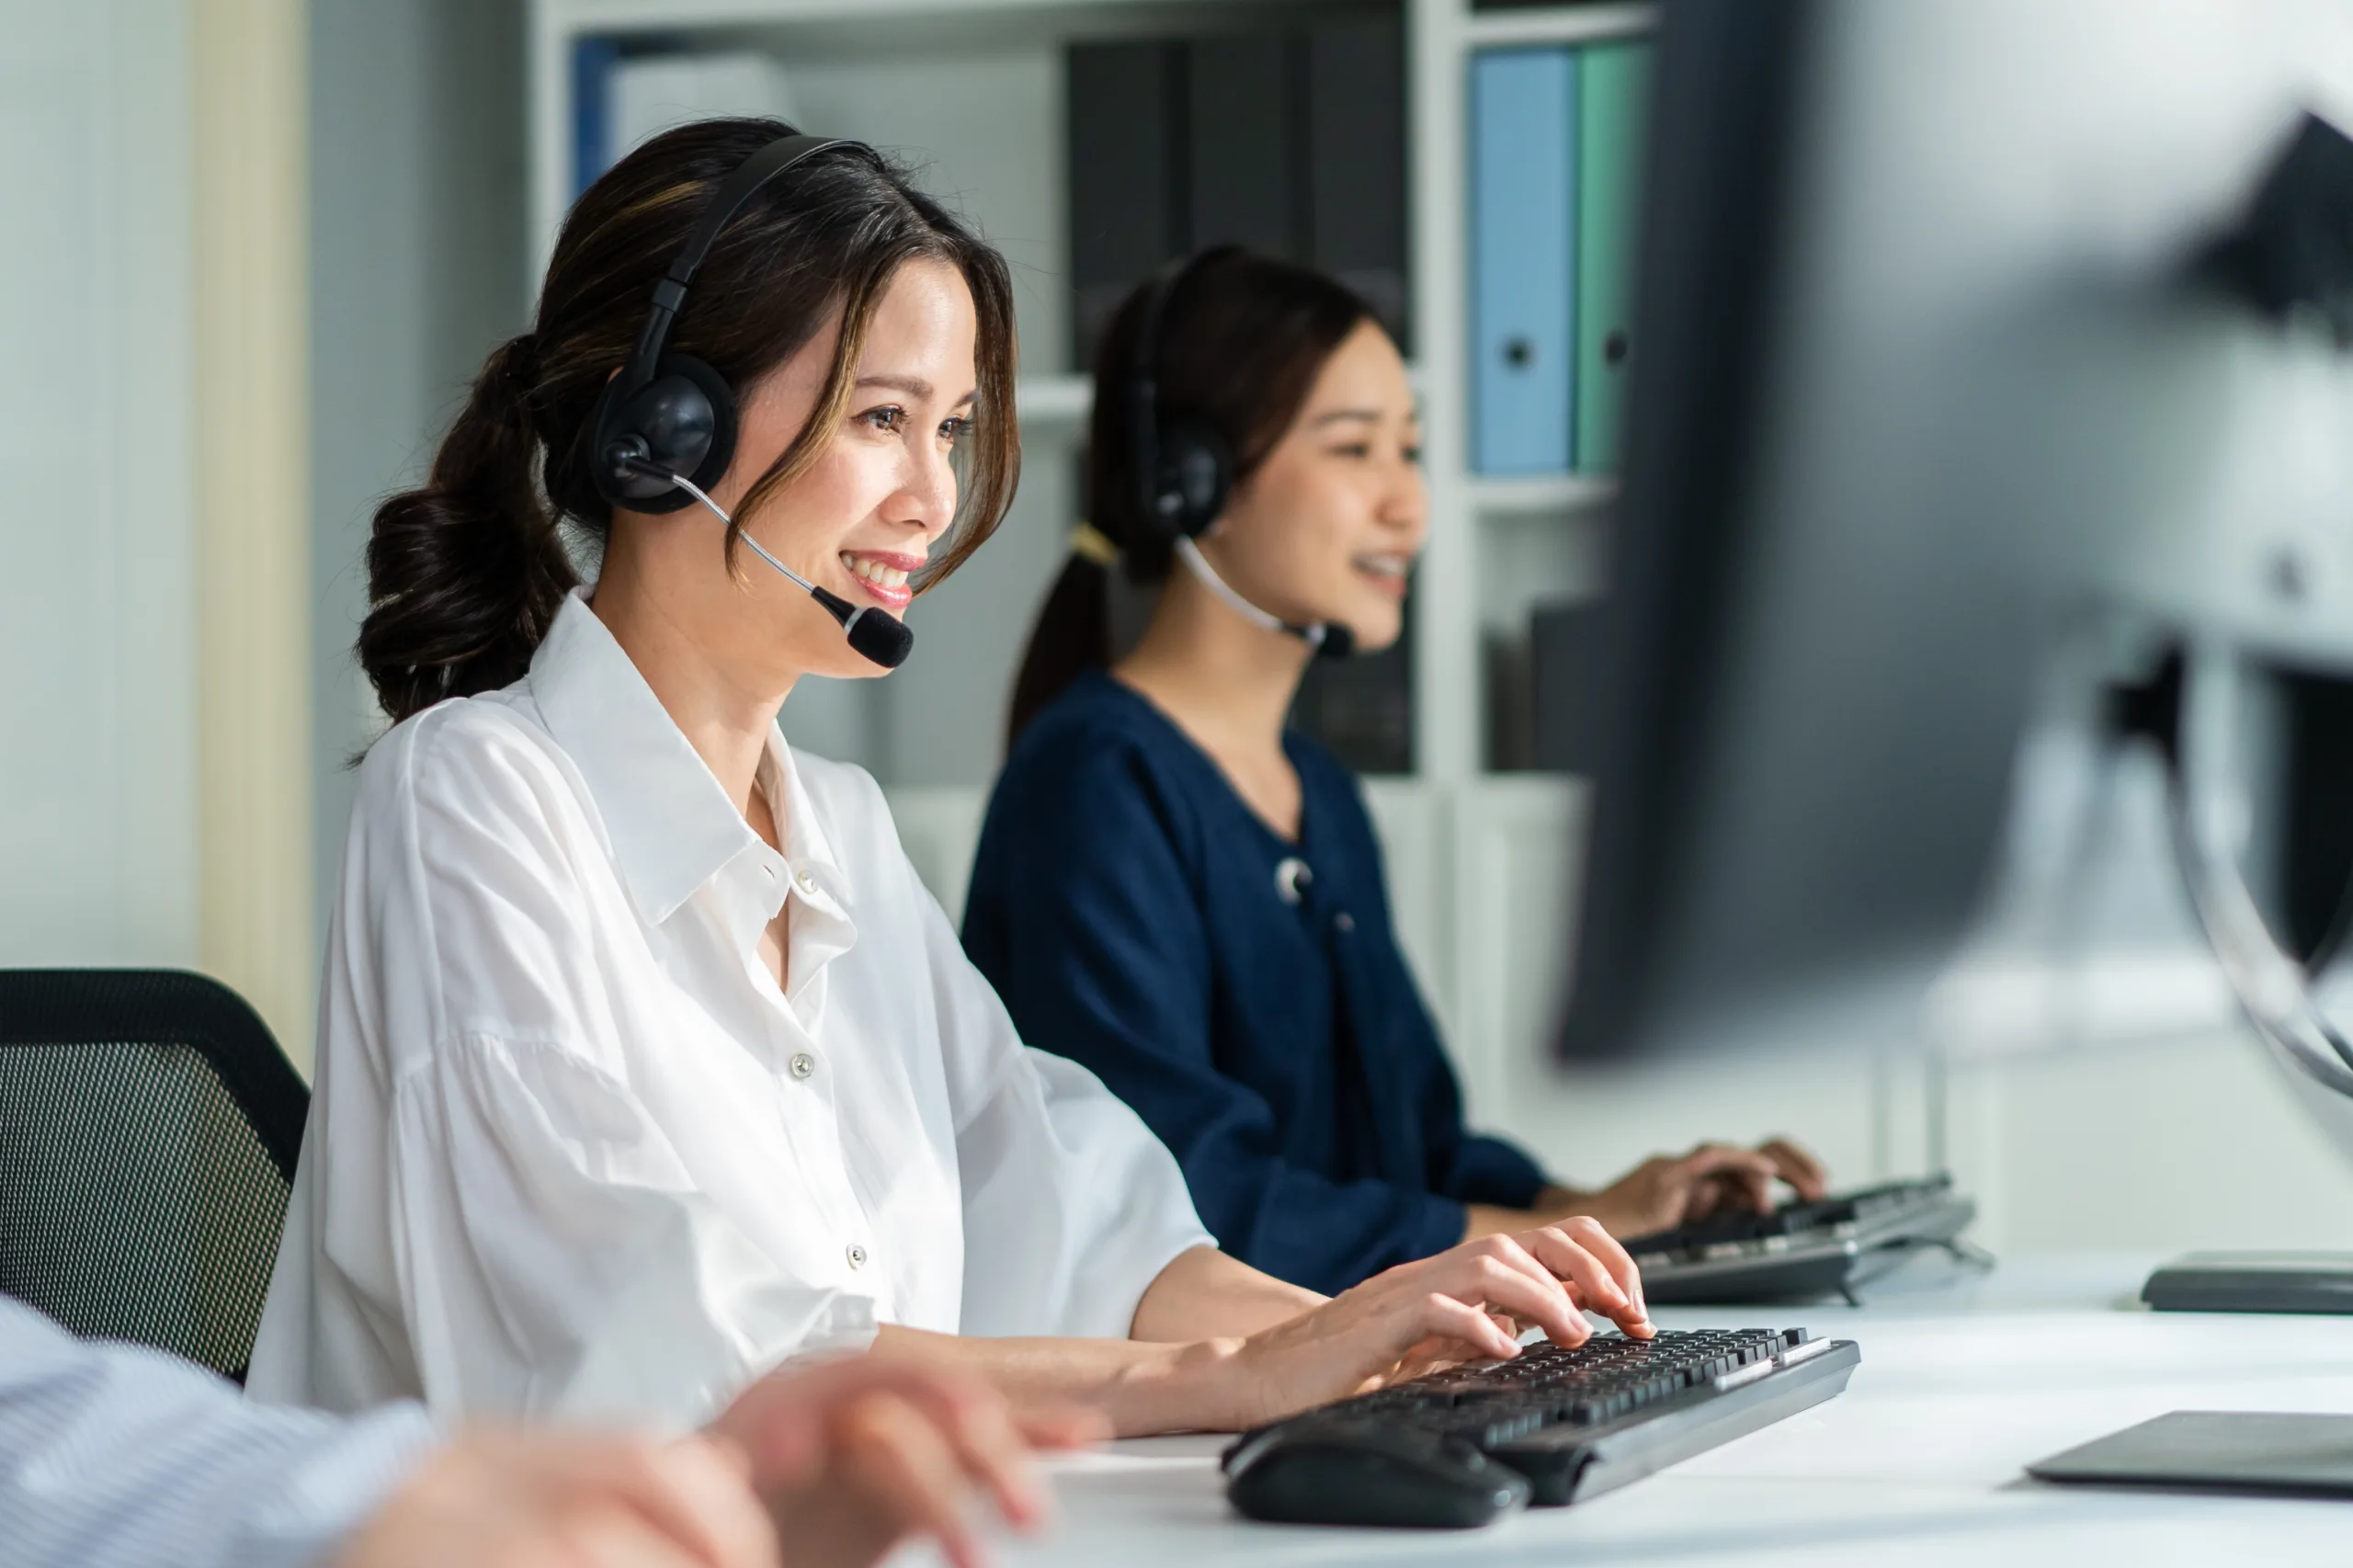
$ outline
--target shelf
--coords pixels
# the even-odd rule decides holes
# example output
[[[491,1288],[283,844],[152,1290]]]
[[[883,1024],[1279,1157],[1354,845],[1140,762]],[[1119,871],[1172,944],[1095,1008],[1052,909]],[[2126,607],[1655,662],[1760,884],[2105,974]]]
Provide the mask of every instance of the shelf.
[[[1075,37],[1099,38],[1177,32],[1211,17],[1249,17],[1270,0],[860,0],[855,5],[837,0],[540,0],[551,22],[569,34],[609,34],[765,49],[801,58],[928,58],[1052,44]],[[1293,14],[1349,6],[1353,0],[1283,0]]]
[[[1659,6],[1647,4],[1613,4],[1538,8],[1477,14],[1464,26],[1464,40],[1472,49],[1583,43],[1654,32],[1659,24]]]
[[[864,0],[847,6],[840,0],[544,0],[566,28],[585,32],[671,31],[688,28],[960,17],[970,15],[1038,13],[1083,17],[1096,12],[1113,16],[1140,9],[1168,8],[1161,0]]]
[[[1017,384],[1017,406],[1023,426],[1051,428],[1064,426],[1083,427],[1090,416],[1093,392],[1092,375],[1071,371],[1067,373],[1021,376]],[[1419,393],[1422,374],[1417,363],[1407,364],[1408,383]]]
[[[1023,376],[1017,382],[1017,409],[1023,426],[1083,426],[1090,416],[1092,403],[1092,377],[1082,373]]]
[[[1472,478],[1468,488],[1473,509],[1483,516],[1501,517],[1545,516],[1595,509],[1614,501],[1620,493],[1620,482],[1615,475],[1573,473],[1503,479]]]

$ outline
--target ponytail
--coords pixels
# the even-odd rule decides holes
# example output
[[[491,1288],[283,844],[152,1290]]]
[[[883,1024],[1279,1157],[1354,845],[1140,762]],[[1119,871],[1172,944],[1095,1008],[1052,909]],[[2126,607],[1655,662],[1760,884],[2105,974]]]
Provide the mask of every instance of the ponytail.
[[[1007,751],[1034,718],[1082,674],[1108,667],[1112,657],[1109,604],[1109,565],[1074,549],[1048,595],[1024,653],[1011,702],[1006,738]]]
[[[397,722],[445,699],[495,689],[519,679],[577,577],[534,483],[532,467],[538,443],[527,400],[533,371],[534,340],[525,334],[494,352],[472,387],[468,403],[439,448],[425,486],[387,498],[376,511],[368,552],[370,606],[357,643],[359,659],[386,712]]]

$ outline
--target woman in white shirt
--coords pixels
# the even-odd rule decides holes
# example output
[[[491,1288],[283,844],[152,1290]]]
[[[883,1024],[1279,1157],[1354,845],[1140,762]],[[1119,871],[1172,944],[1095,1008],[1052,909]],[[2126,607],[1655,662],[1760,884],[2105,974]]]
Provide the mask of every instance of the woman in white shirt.
[[[775,722],[801,676],[874,675],[908,599],[970,555],[1001,516],[1017,477],[1011,289],[1002,259],[869,150],[740,119],[683,127],[634,152],[580,199],[557,244],[533,330],[494,354],[421,489],[391,498],[376,516],[360,657],[395,725],[366,758],[331,931],[313,1115],[250,1381],[257,1394],[347,1409],[408,1395],[446,1415],[598,1415],[689,1424],[787,1357],[855,1347],[972,1368],[1014,1394],[1091,1401],[1122,1431],[1238,1427],[1449,1358],[1509,1355],[1524,1324],[1577,1342],[1586,1306],[1648,1332],[1631,1262],[1590,1221],[1492,1238],[1392,1270],[1328,1302],[1217,1253],[1165,1149],[1083,1068],[1025,1048],[899,847],[882,796],[863,771],[790,752]],[[563,527],[601,557],[592,594],[577,585]]]

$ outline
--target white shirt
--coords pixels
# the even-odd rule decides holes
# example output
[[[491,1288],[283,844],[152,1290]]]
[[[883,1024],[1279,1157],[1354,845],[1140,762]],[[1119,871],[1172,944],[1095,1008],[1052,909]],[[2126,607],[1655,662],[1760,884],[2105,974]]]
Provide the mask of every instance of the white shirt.
[[[1179,1252],[1207,1244],[1176,1163],[1133,1113],[1075,1063],[1028,1050],[903,853],[881,790],[860,768],[793,755],[773,733],[758,781],[779,818],[782,855],[756,835],[607,630],[577,595],[564,604],[525,679],[501,692],[441,703],[388,733],[365,760],[330,936],[313,1107],[248,1386],[257,1396],[344,1409],[421,1397],[437,1415],[616,1415],[679,1426],[705,1419],[760,1371],[796,1353],[862,1346],[881,1322],[975,1335],[1125,1335],[1144,1289]],[[757,939],[789,899],[786,993],[757,960]]]
[[[354,1420],[255,1405],[210,1372],[157,1350],[124,1345],[82,1343],[28,1306],[0,1296],[0,1564],[15,1568],[308,1568],[331,1557],[429,1449],[435,1436],[424,1412],[412,1405],[390,1407]]]

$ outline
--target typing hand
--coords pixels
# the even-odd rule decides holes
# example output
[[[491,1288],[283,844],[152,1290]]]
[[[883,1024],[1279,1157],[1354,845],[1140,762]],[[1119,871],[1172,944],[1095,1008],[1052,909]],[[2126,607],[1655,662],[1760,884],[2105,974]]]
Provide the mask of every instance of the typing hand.
[[[423,1463],[379,1508],[334,1561],[335,1568],[776,1568],[779,1561],[775,1530],[751,1488],[741,1455],[701,1438],[669,1444],[627,1436],[483,1431],[465,1435]]]
[[[1787,1139],[1774,1139],[1754,1150],[1716,1143],[1703,1144],[1680,1156],[1654,1156],[1600,1192],[1586,1194],[1552,1187],[1538,1199],[1540,1206],[1597,1218],[1614,1237],[1634,1237],[1673,1228],[1726,1210],[1763,1211],[1772,1207],[1774,1182],[1786,1181],[1802,1199],[1819,1199],[1825,1189],[1824,1168],[1811,1153]]]
[[[1529,1325],[1542,1328],[1556,1345],[1580,1345],[1594,1332],[1583,1314],[1588,1309],[1605,1314],[1636,1337],[1652,1335],[1633,1261],[1594,1220],[1578,1218],[1511,1234],[1467,1242],[1441,1254],[1392,1268],[1319,1306],[1240,1342],[1230,1361],[1244,1424],[1256,1425],[1332,1400],[1469,1359],[1510,1358],[1518,1352],[1518,1335]]]
[[[1049,1515],[1047,1493],[1031,1467],[1032,1449],[1072,1448],[1109,1435],[1099,1416],[1080,1410],[1016,1413],[989,1383],[949,1369],[857,1355],[773,1372],[742,1394],[711,1428],[750,1456],[752,1472],[790,1549],[790,1568],[862,1568],[911,1535],[930,1534],[958,1568],[975,1568],[983,1559],[967,1504],[977,1491],[1017,1528],[1034,1528]]]
[[[1791,1140],[1776,1137],[1758,1146],[1757,1152],[1774,1161],[1777,1176],[1795,1190],[1800,1199],[1810,1201],[1823,1199],[1827,1194],[1827,1173],[1818,1159],[1810,1152]]]

